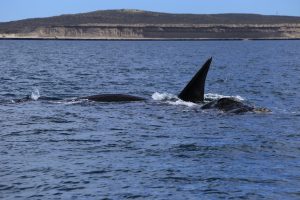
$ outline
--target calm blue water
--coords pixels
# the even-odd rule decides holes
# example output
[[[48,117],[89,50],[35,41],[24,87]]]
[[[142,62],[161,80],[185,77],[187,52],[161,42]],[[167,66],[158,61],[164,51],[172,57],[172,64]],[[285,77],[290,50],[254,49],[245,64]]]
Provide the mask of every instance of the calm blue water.
[[[232,41],[148,42],[74,41],[0,41],[0,129],[0,199],[218,199],[300,199],[300,41]],[[215,96],[221,95],[238,97],[248,104],[271,109],[273,113],[263,114],[248,113],[240,115],[227,114],[214,110],[201,111],[200,106],[160,100],[151,96],[155,93],[165,97],[178,94],[206,59],[212,55],[214,59],[206,83],[206,93]],[[58,102],[40,100],[13,104],[12,99],[18,98],[37,93],[37,89],[41,96],[68,98],[90,95],[100,93],[123,93],[136,95],[150,99],[145,102],[128,103]]]

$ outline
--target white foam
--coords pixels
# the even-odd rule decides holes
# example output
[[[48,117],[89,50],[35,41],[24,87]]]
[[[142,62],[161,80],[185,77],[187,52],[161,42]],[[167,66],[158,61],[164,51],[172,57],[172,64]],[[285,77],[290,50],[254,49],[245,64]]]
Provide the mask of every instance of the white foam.
[[[31,94],[30,98],[35,101],[38,100],[39,96],[40,98],[40,93],[38,89],[36,88],[35,87]]]
[[[80,104],[84,102],[88,102],[88,100],[86,99],[68,98],[70,99],[66,99],[57,101],[50,101],[51,103],[58,104],[71,105],[76,104]]]
[[[199,105],[198,104],[191,102],[189,102],[178,99],[179,100],[173,101],[168,101],[166,102],[172,105],[181,105],[191,107]]]
[[[245,99],[242,97],[238,95],[234,96],[229,96],[217,94],[212,93],[208,93],[204,95],[204,98],[207,99],[215,100],[223,98],[233,98],[240,101],[244,101]]]
[[[152,99],[157,101],[161,101],[174,100],[174,99],[179,100],[179,98],[175,95],[168,93],[164,93],[154,92],[156,93],[152,94]]]
[[[152,99],[156,101],[163,101],[171,105],[181,105],[190,107],[194,106],[198,105],[192,102],[190,102],[184,101],[178,98],[177,95],[172,94],[168,93],[162,93],[156,92],[152,95]]]

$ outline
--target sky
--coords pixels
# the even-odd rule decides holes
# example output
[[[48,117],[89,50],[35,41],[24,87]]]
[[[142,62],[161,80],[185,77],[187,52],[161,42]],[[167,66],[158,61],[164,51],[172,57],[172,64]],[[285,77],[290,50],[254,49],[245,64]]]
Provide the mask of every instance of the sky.
[[[93,11],[97,10],[116,9],[137,9],[162,12],[177,13],[211,14],[222,13],[250,13],[272,15],[279,15],[300,16],[300,0],[0,0],[0,22],[4,22],[22,19],[30,18],[54,16],[64,14],[73,14]]]

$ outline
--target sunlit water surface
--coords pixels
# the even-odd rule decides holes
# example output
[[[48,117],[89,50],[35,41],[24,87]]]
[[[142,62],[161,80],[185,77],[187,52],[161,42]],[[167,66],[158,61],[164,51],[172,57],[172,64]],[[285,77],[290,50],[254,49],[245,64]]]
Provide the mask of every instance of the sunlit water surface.
[[[211,41],[159,42],[65,41],[0,41],[0,113],[0,199],[206,199],[300,199],[300,41]],[[239,115],[222,113],[216,110],[201,110],[201,106],[174,99],[206,59],[211,56],[214,60],[206,81],[206,92],[209,97],[234,96],[248,104],[271,109],[272,113],[259,114],[249,113]],[[106,103],[58,101],[44,101],[37,98],[41,96],[68,98],[90,95],[100,93],[122,93],[136,95],[149,99],[145,102],[123,103]],[[32,101],[14,104],[13,99],[24,97],[31,94]]]

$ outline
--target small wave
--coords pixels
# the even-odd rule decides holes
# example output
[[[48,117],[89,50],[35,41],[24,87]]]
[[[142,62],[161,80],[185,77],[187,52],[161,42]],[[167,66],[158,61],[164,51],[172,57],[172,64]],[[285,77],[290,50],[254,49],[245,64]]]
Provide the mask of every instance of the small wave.
[[[30,98],[35,101],[39,99],[40,95],[40,93],[38,89],[36,88],[34,88],[31,94]]]
[[[238,95],[234,96],[229,96],[217,94],[212,93],[208,93],[204,95],[205,99],[208,100],[215,100],[223,98],[233,98],[240,101],[244,101],[245,99],[242,97]]]

